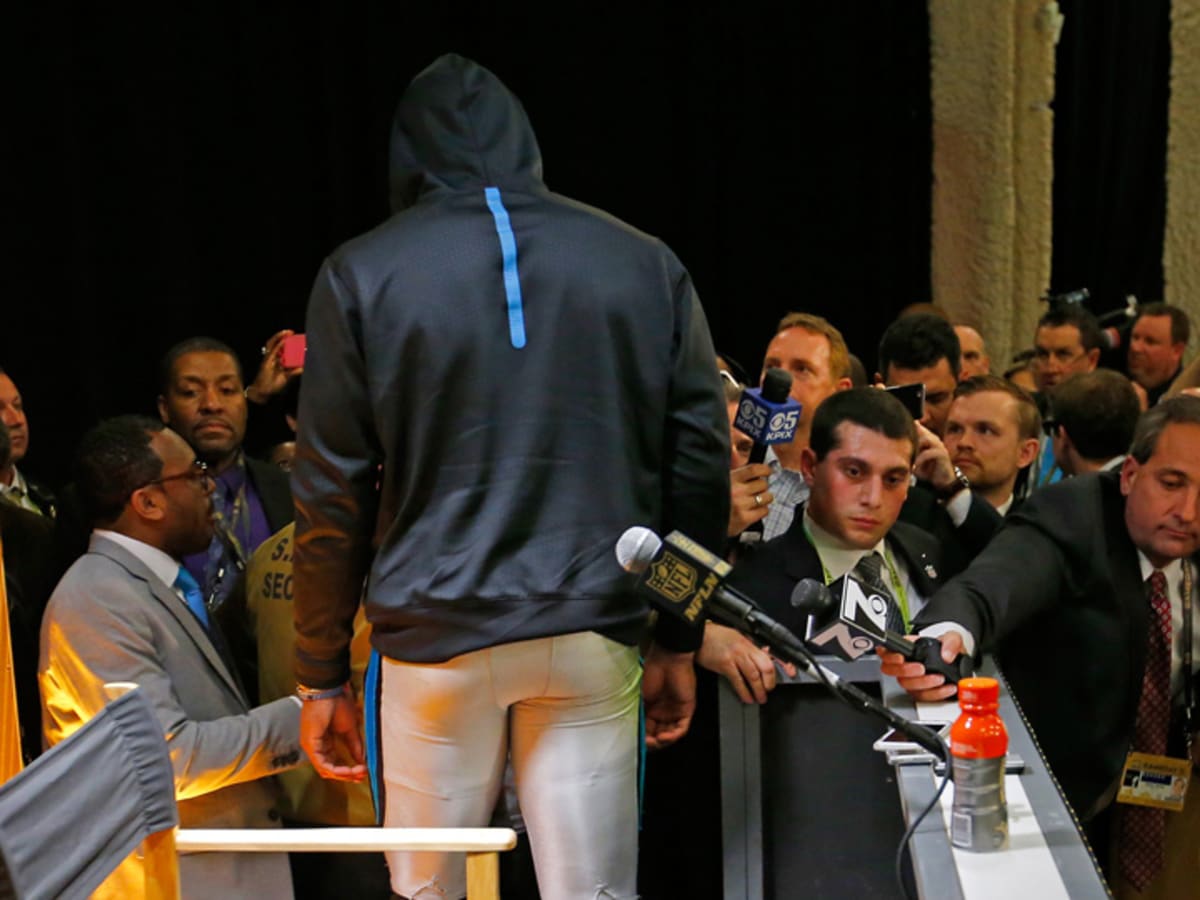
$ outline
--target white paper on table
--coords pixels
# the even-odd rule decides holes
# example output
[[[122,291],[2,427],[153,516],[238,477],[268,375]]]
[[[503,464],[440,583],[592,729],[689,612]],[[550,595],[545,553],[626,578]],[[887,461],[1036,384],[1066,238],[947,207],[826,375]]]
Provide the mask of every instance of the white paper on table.
[[[1015,897],[1036,898],[1040,900],[1069,900],[1069,896],[1022,785],[1019,775],[1011,774],[1004,779],[1008,813],[1009,842],[1006,850],[991,852],[973,852],[951,847],[964,900],[1010,900]],[[940,799],[944,825],[949,839],[953,792],[951,783]]]

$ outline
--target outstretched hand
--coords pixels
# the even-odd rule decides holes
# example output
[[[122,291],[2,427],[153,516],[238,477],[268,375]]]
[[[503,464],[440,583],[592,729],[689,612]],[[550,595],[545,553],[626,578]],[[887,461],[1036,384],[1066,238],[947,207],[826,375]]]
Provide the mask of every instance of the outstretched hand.
[[[365,779],[366,769],[356,703],[348,693],[333,698],[305,701],[301,710],[300,731],[301,745],[319,775],[326,779],[357,782]]]
[[[929,673],[921,663],[907,660],[903,655],[878,648],[877,652],[881,658],[881,671],[886,675],[896,678],[901,687],[918,702],[935,702],[947,699],[955,695],[957,689],[955,684],[947,684],[944,676],[936,673]],[[953,663],[961,653],[966,652],[962,635],[956,631],[949,631],[938,637],[942,645],[941,654],[946,663]],[[906,640],[915,641],[918,635],[907,635]]]

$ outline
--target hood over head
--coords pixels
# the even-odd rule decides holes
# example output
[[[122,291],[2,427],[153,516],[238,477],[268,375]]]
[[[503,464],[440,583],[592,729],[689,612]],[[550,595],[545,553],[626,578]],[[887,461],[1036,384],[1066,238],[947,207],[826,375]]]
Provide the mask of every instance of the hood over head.
[[[540,152],[530,122],[519,100],[492,72],[471,60],[453,53],[441,56],[412,80],[399,103],[393,123],[390,156],[391,205],[395,212],[412,205],[420,195],[438,189],[541,183],[542,169]]]

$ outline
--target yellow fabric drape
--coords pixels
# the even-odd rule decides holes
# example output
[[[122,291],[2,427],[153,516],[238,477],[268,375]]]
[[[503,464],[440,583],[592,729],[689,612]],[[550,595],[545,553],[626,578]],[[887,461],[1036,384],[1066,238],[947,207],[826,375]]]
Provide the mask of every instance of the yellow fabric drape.
[[[22,760],[19,723],[16,702],[15,682],[3,557],[3,539],[0,535],[0,784],[6,781],[22,770]]]

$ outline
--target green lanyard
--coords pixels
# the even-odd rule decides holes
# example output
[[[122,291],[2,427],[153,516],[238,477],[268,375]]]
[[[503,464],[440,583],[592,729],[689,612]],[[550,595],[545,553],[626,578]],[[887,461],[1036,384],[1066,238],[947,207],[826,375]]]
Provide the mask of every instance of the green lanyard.
[[[888,569],[889,576],[895,596],[894,597],[899,607],[906,634],[910,626],[910,616],[908,603],[907,592],[894,564],[892,557],[885,541],[883,557]],[[804,535],[817,554],[822,570],[824,583],[828,585],[834,580],[824,562],[808,528],[807,521],[803,521],[803,528]]]

